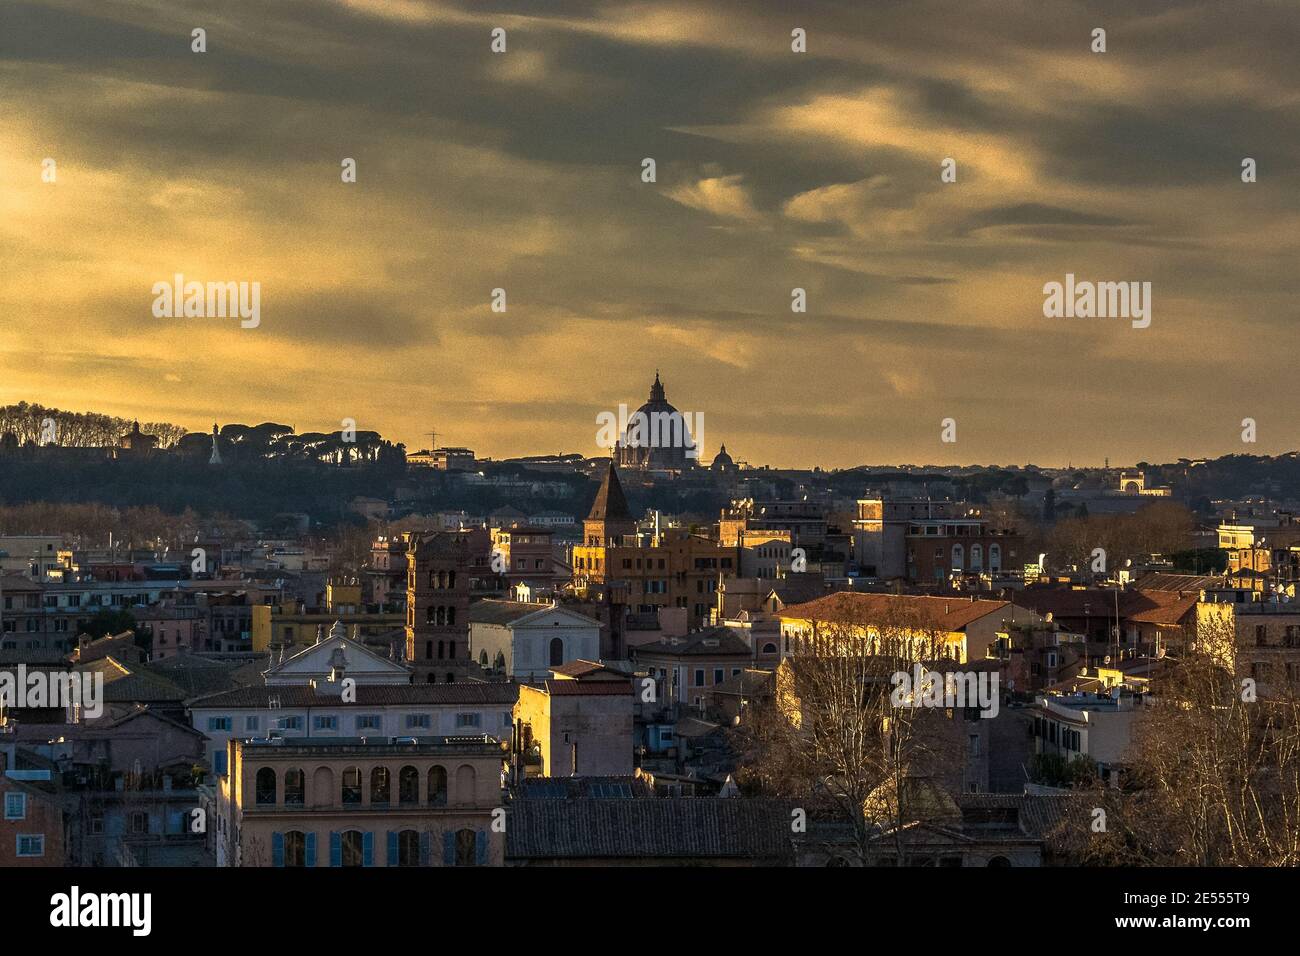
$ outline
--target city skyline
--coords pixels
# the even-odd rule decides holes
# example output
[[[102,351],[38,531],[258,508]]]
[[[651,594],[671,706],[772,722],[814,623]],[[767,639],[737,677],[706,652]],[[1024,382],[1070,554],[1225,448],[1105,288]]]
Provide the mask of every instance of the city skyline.
[[[1118,3],[1014,5],[879,4],[868,12],[829,2],[790,12],[776,4],[483,6],[409,0],[204,4],[30,0],[0,11],[8,42],[0,62],[14,108],[0,121],[3,136],[0,305],[8,317],[0,402],[30,400],[200,426],[261,414],[319,427],[351,417],[417,449],[429,429],[491,457],[570,451],[597,454],[595,415],[639,400],[656,366],[677,406],[708,414],[708,447],[779,466],[847,467],[869,462],[1100,462],[1290,451],[1297,403],[1283,350],[1265,347],[1294,324],[1297,196],[1286,171],[1297,157],[1295,24],[1280,4],[1231,4],[1209,11],[1165,3],[1137,13]],[[1151,283],[1150,327],[1115,319],[1045,318],[1044,286],[1065,279]],[[152,288],[178,274],[203,282],[260,283],[261,320],[155,317]],[[1258,444],[1241,442],[1242,419],[1258,422]],[[1258,182],[1241,181],[1245,157],[1258,162]],[[957,442],[941,442],[942,421],[957,421]],[[1108,30],[1106,53],[1091,50],[1097,26]],[[806,291],[807,312],[791,312],[793,289]],[[492,312],[493,289],[506,290],[506,312]],[[341,181],[343,160],[356,160],[356,182]],[[805,31],[807,53],[791,49],[794,29]],[[505,52],[492,51],[495,28],[507,31]],[[191,49],[194,28],[206,30],[205,51]],[[656,181],[643,182],[644,159],[656,160]],[[941,180],[944,160],[953,159],[956,182]]]

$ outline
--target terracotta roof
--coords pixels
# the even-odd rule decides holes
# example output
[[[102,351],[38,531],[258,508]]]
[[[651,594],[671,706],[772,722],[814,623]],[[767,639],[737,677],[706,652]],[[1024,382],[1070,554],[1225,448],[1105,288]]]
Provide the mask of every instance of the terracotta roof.
[[[510,804],[505,856],[510,859],[596,859],[679,860],[740,859],[792,862],[791,801],[700,797],[695,798],[520,800]]]
[[[839,592],[809,602],[784,608],[777,615],[783,620],[847,621],[853,623],[876,623],[896,617],[900,624],[915,622],[921,626],[934,627],[949,631],[958,631],[987,615],[1000,612],[1012,606],[1010,602],[998,600],[850,592]]]
[[[335,703],[348,708],[394,705],[512,705],[518,698],[518,684],[506,682],[465,682],[456,683],[372,685],[356,684],[356,703],[341,704],[337,696],[317,693],[309,686],[256,686],[244,687],[189,700],[188,705],[191,709],[236,708],[267,708],[272,698],[278,698],[281,707],[320,707]]]
[[[548,693],[554,696],[624,696],[632,693],[632,683],[624,680],[611,681],[545,680],[543,685]]]
[[[625,676],[624,672],[616,670],[601,663],[582,659],[576,659],[551,668],[552,673],[575,679],[599,674]]]
[[[1139,590],[1117,591],[1110,589],[1088,589],[1082,590],[1051,588],[1042,589],[1030,588],[1016,594],[1019,602],[1041,614],[1052,613],[1056,619],[1089,617],[1102,618],[1114,616],[1117,598],[1120,618],[1137,622],[1177,624],[1199,598],[1199,591],[1181,594],[1175,591],[1155,590]]]

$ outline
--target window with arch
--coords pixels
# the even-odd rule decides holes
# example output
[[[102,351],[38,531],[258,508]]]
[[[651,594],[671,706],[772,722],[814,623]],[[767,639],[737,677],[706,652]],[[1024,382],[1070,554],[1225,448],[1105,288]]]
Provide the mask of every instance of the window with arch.
[[[1011,867],[1011,863],[1009,859],[1004,856],[995,856],[988,861],[987,866],[990,867]]]
[[[447,580],[447,586],[450,590],[455,588],[456,573],[455,570],[448,571]]]
[[[769,642],[764,645],[762,653],[766,654],[776,654],[778,651],[776,644]]]
[[[493,663],[494,668],[498,670],[504,670],[505,666],[505,659],[502,651],[498,651],[495,659]]]
[[[983,566],[983,550],[980,544],[972,544],[970,551],[970,565],[972,570],[982,570]]]
[[[440,640],[438,642],[438,646],[437,659],[444,659],[445,655],[445,642]]]
[[[374,767],[371,772],[370,788],[371,792],[370,800],[372,805],[388,805],[391,801],[391,773],[386,767]]]
[[[467,764],[457,768],[455,782],[456,802],[462,804],[472,803],[474,799],[476,779],[476,774],[473,767]]]
[[[436,625],[444,625],[446,622],[446,610],[444,606],[438,606],[436,609]]]
[[[276,805],[277,776],[275,770],[269,767],[263,767],[257,771],[255,779],[255,803],[259,806]]]
[[[953,569],[960,570],[964,568],[964,547],[960,544],[953,544],[951,551],[951,565]]]
[[[320,807],[334,807],[336,797],[333,785],[333,772],[329,767],[321,766],[316,769],[313,776],[313,805]]]
[[[341,847],[341,866],[346,867],[364,867],[364,839],[362,831],[352,830],[342,832],[340,841]]]
[[[409,867],[419,866],[421,861],[420,842],[420,835],[418,831],[409,829],[400,831],[396,834],[397,852],[396,866]]]
[[[479,663],[482,668],[489,668],[489,659],[486,650],[482,650],[480,653]]]
[[[989,545],[988,551],[989,569],[995,571],[1000,569],[1001,559],[1001,552],[999,544],[994,543]]]
[[[564,663],[564,644],[561,638],[557,637],[550,640],[549,653],[549,660],[552,667],[559,666]]]
[[[401,768],[399,775],[399,803],[403,805],[418,804],[419,771],[413,766],[408,765]]]
[[[283,833],[283,866],[288,867],[306,867],[306,834],[301,831],[292,830]]]
[[[434,624],[439,623],[436,619],[436,614],[437,608],[431,605],[426,608],[426,624]]]
[[[362,777],[361,770],[356,767],[350,767],[343,771],[341,782],[341,797],[343,806],[355,806],[362,804]]]
[[[456,621],[456,609],[453,605],[446,608],[446,625],[455,625]]]
[[[284,801],[287,806],[303,806],[305,802],[305,772],[299,768],[291,768],[285,772],[284,784],[285,790]]]
[[[448,780],[445,768],[438,766],[432,766],[428,772],[428,800],[431,805],[440,806],[447,804],[448,792]]]

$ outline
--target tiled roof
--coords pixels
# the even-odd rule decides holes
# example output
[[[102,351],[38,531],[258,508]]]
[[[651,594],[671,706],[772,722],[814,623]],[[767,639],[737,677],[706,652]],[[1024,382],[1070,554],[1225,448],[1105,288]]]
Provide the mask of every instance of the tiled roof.
[[[1139,622],[1178,624],[1179,620],[1198,600],[1199,590],[1181,595],[1177,591],[1157,590],[1139,590],[1117,591],[1106,589],[1093,589],[1079,590],[1052,588],[1042,589],[1030,588],[1017,593],[1017,601],[1041,614],[1051,613],[1057,618],[1114,617],[1117,600],[1120,618]]]
[[[341,705],[347,707],[421,705],[511,705],[518,699],[518,684],[506,682],[465,682],[380,685],[356,684],[356,703]],[[340,702],[337,696],[318,693],[309,686],[252,686],[239,688],[190,700],[187,705],[192,709],[249,708],[267,708],[272,698],[277,698],[281,707],[327,706],[332,702]]]
[[[659,798],[630,799],[517,800],[510,805],[506,841],[507,859],[595,859],[676,860],[744,859],[790,863],[792,857],[791,802],[734,798]]]
[[[750,669],[744,669],[742,673],[728,678],[721,683],[714,686],[711,692],[718,694],[750,697],[770,695],[773,691],[774,683],[774,673],[769,671]]]
[[[619,799],[654,799],[654,789],[648,777],[636,775],[618,776],[539,777],[525,779],[517,790],[519,799],[530,800],[570,800],[586,798]]]
[[[551,604],[518,602],[492,599],[483,599],[470,604],[469,619],[471,623],[477,623],[501,625],[508,624],[534,613],[551,608]]]
[[[551,696],[620,696],[632,694],[632,685],[630,681],[623,680],[579,681],[578,680],[547,680],[542,683]]]
[[[727,626],[716,626],[693,632],[678,638],[664,637],[658,641],[637,645],[637,654],[652,654],[674,656],[750,656],[751,652],[743,639]]]
[[[955,632],[986,616],[1011,608],[1011,602],[996,600],[852,592],[839,592],[809,602],[784,608],[778,616],[783,620],[845,621],[851,623],[870,623],[885,622],[894,617],[901,626],[914,623],[918,626],[933,627]]]

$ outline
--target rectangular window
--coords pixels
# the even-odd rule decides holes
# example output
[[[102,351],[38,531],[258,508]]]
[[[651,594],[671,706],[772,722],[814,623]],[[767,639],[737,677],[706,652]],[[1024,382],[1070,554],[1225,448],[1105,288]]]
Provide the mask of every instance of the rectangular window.
[[[16,844],[16,856],[21,857],[44,857],[44,834],[18,834]]]
[[[713,672],[713,685],[721,684],[724,679],[724,669],[720,668],[715,668]]]
[[[314,729],[321,730],[333,731],[337,730],[338,720],[337,716],[333,715],[321,715],[314,717]]]
[[[292,730],[297,731],[302,729],[302,716],[285,716],[287,717],[278,718],[280,722],[279,729],[284,730]]]
[[[694,676],[694,686],[699,687],[703,687],[705,682],[705,671],[703,668],[695,669]]]
[[[7,793],[5,796],[4,815],[6,820],[20,820],[25,819],[27,794],[23,793]]]
[[[477,728],[481,726],[481,715],[477,713],[461,713],[456,715],[455,727],[459,729],[466,728]]]
[[[358,715],[356,718],[356,727],[357,731],[378,730],[381,728],[381,719],[380,715],[375,715]]]
[[[260,731],[260,716],[247,716],[244,721],[245,731],[252,732]]]
[[[428,714],[407,714],[405,723],[406,729],[429,729],[431,725],[431,716]]]
[[[208,731],[231,731],[233,723],[232,718],[228,717],[209,717],[207,721],[207,727]]]

